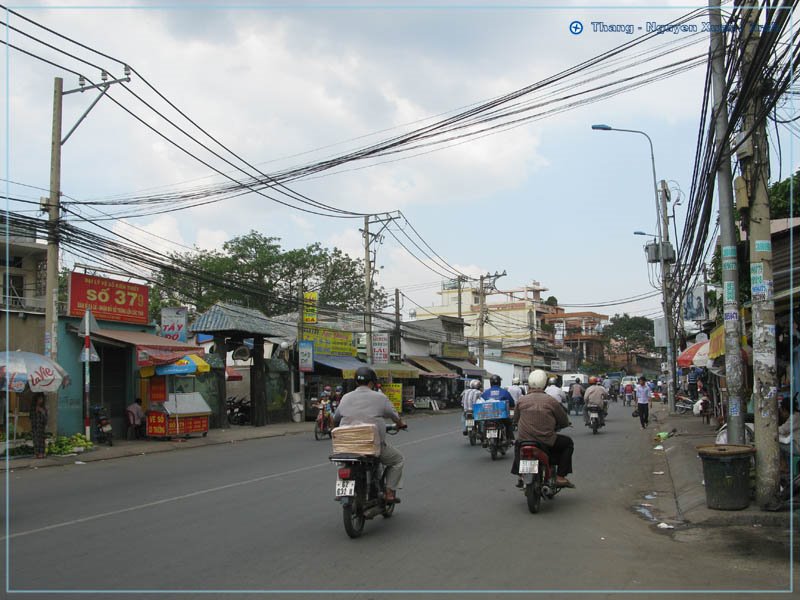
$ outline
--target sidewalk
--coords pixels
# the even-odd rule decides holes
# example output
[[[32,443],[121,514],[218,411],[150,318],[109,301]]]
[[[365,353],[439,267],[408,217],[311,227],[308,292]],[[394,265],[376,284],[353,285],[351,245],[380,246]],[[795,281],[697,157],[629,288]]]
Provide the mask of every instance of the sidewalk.
[[[289,422],[268,425],[260,427],[230,425],[224,429],[211,429],[205,438],[197,433],[188,438],[174,438],[170,440],[159,440],[155,439],[133,440],[114,439],[112,448],[105,445],[96,445],[88,452],[60,456],[50,455],[43,459],[35,459],[31,457],[12,457],[8,462],[8,470],[49,467],[114,459],[131,456],[142,455],[214,445],[242,442],[250,440],[298,434],[307,434],[313,438],[314,422]],[[407,420],[453,412],[446,408],[437,412],[420,411],[402,417]]]
[[[654,405],[649,431],[653,437],[652,442],[653,452],[663,456],[665,476],[670,478],[675,500],[675,522],[698,526],[744,525],[751,526],[789,527],[790,512],[786,510],[775,512],[762,511],[752,499],[749,508],[741,510],[716,510],[707,508],[702,462],[695,447],[706,444],[714,444],[717,430],[715,422],[704,424],[702,419],[689,413],[682,415],[669,415],[666,404]],[[662,442],[654,436],[659,432],[671,432],[674,428],[676,433]],[[664,450],[654,450],[659,444]]]

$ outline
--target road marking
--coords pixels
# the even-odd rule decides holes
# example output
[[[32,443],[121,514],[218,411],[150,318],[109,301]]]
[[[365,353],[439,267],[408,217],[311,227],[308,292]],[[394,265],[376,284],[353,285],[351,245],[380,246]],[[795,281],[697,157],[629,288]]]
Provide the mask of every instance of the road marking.
[[[198,496],[225,490],[302,472],[330,465],[330,461],[326,462],[263,476],[184,494],[125,508],[84,517],[12,534],[8,536],[0,536],[0,541],[26,536],[117,515],[161,505]],[[402,447],[416,444],[452,434],[454,432],[446,432],[397,445],[396,447]]]

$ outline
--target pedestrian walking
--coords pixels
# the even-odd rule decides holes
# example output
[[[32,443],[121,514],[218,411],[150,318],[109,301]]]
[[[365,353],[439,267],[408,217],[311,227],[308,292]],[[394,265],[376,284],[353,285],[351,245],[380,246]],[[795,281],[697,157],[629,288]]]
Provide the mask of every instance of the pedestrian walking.
[[[642,429],[646,429],[649,423],[649,410],[652,397],[652,392],[645,377],[641,376],[635,389],[635,392],[637,400],[637,409]]]
[[[30,419],[35,458],[40,459],[45,458],[45,434],[48,418],[48,414],[45,402],[45,397],[44,393],[39,392],[34,395],[32,408],[29,414]]]

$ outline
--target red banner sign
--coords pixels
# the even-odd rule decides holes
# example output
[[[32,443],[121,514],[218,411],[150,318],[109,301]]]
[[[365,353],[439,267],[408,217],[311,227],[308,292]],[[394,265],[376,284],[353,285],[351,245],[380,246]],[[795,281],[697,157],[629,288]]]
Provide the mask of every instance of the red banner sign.
[[[149,400],[152,402],[164,403],[167,399],[167,392],[166,377],[162,376],[153,376],[150,380],[150,396]]]
[[[207,432],[209,427],[209,416],[187,416],[183,417],[173,416],[169,416],[165,413],[153,412],[147,413],[146,432],[149,437],[168,437],[186,434]]]
[[[88,307],[97,320],[115,321],[139,324],[147,324],[149,320],[149,291],[148,286],[73,272],[70,276],[69,295],[69,316],[82,317]]]

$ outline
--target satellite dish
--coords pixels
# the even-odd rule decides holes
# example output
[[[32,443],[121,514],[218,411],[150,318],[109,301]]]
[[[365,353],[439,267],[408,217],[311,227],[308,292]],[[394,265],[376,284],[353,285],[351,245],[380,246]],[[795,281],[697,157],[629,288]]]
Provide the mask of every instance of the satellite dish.
[[[245,361],[250,359],[251,357],[250,349],[245,345],[241,345],[236,348],[232,354],[232,359],[237,360]]]

